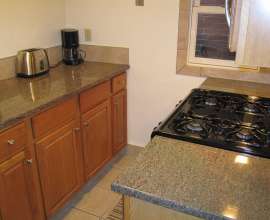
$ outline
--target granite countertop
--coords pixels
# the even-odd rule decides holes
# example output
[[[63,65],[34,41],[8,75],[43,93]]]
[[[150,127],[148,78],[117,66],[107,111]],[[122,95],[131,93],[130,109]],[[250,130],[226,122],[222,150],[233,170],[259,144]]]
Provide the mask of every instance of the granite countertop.
[[[255,220],[264,220],[269,219],[270,213],[270,160],[262,158],[249,156],[239,156],[240,154],[234,152],[167,138],[156,136],[138,156],[135,163],[122,175],[112,184],[112,190],[119,193],[153,203],[158,205],[205,219],[218,220],[224,219]]]
[[[246,95],[253,96],[265,97],[270,98],[270,88],[269,90],[270,85],[268,84],[257,83],[233,80],[210,78],[206,79],[200,87],[200,88],[204,89],[222,91],[226,92],[237,93]]]
[[[126,65],[93,62],[86,62],[78,66],[67,66],[62,64],[50,71],[49,75],[47,75],[31,79],[15,78],[0,81],[0,129],[4,128],[27,116],[30,116],[38,112],[42,109],[48,107],[52,104],[76,94],[82,91],[90,88],[98,84],[106,81],[117,75],[125,71],[130,67]]]

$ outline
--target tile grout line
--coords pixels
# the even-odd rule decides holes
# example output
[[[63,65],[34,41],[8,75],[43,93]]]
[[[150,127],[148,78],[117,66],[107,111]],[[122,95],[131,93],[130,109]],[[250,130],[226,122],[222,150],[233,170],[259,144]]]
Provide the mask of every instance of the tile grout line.
[[[103,216],[99,216],[95,214],[82,209],[75,207],[72,208],[76,210],[77,210],[86,214],[91,215],[98,218],[101,218]]]
[[[63,208],[62,214],[60,211],[58,218],[56,216],[55,220],[59,219],[65,219],[65,216],[72,211],[72,209],[82,212],[90,216],[96,217],[100,220],[104,220],[109,213],[110,212],[109,208],[100,216],[90,210],[90,211],[81,209],[77,207],[76,206],[81,199],[84,194],[91,191],[96,187],[99,189],[112,192],[110,191],[112,190],[101,186],[98,186],[98,183],[102,181],[102,179],[106,177],[111,171],[113,169],[121,173],[123,173],[126,169],[127,168],[126,163],[123,163],[124,167],[118,166],[118,162],[122,160],[123,158],[127,157],[131,159],[136,158],[139,152],[137,150],[133,151],[132,150],[128,150],[128,147],[127,147],[121,151],[116,158],[112,159],[97,175],[94,179],[89,181],[83,189],[77,195],[77,199],[75,198],[73,202],[72,200],[68,206],[67,204],[66,208]],[[115,199],[115,205],[116,205],[122,200]]]

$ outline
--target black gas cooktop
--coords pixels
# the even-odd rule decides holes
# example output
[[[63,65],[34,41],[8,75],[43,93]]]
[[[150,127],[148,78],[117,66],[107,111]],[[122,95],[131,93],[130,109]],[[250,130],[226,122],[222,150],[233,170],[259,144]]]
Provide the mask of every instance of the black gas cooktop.
[[[210,90],[194,89],[188,97],[177,106],[176,110],[172,113],[168,119],[161,123],[153,130],[152,137],[158,135],[192,142],[248,154],[270,158],[270,99],[252,96],[248,96],[237,94]]]

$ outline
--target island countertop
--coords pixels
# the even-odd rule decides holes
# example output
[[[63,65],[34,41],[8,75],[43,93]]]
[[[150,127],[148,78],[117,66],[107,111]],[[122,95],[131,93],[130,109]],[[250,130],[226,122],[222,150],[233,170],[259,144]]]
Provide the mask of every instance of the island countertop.
[[[0,129],[6,128],[6,127],[15,123],[23,118],[37,113],[43,109],[48,107],[57,102],[97,85],[110,79],[113,77],[126,71],[130,67],[127,65],[92,62],[86,62],[77,66],[67,66],[63,64],[51,70],[49,74],[31,79],[15,78],[0,81]]]
[[[224,219],[255,220],[264,220],[269,219],[270,213],[270,160],[262,158],[244,155],[238,153],[191,143],[162,137],[156,136],[138,156],[135,163],[122,175],[112,184],[112,190],[119,193],[181,212],[205,219],[218,220]]]

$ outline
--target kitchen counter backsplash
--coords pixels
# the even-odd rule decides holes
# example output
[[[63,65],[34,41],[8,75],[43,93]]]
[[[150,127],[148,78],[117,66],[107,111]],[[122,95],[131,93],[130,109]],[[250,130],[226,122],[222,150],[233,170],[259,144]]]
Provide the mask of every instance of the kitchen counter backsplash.
[[[86,56],[85,60],[91,62],[101,62],[117,64],[129,64],[129,48],[113,47],[104,46],[86,45],[81,45],[81,49],[85,51],[86,52]],[[8,79],[13,77],[17,74],[15,74],[15,69],[16,55],[14,56],[4,58],[0,58],[0,80]],[[61,46],[54,46],[56,47],[51,47],[47,49],[48,57],[49,57],[50,65],[53,66],[60,62],[62,59],[62,50]]]

